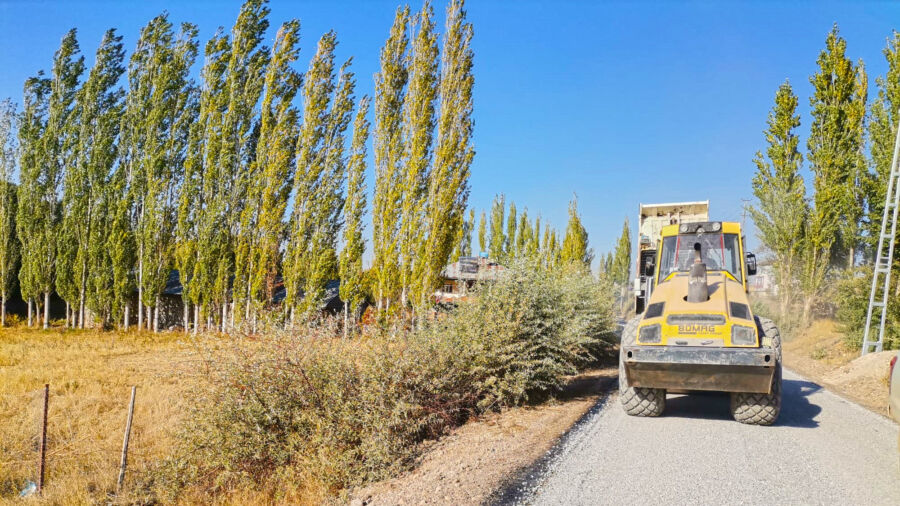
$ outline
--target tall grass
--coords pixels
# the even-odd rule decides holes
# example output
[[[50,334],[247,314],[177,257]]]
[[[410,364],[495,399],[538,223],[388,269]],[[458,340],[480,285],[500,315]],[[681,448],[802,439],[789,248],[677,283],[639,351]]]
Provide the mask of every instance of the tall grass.
[[[114,493],[131,384],[138,387],[126,487],[136,483],[134,478],[168,455],[174,442],[172,429],[178,427],[187,399],[184,395],[194,377],[190,373],[194,357],[189,343],[182,341],[180,334],[118,333],[114,334],[91,331],[57,330],[45,331],[16,328],[0,329],[0,503],[15,498],[29,481],[36,481],[43,384],[50,384],[46,484],[43,499],[48,504],[86,504],[106,502]]]
[[[608,348],[612,340],[612,299],[609,285],[578,269],[544,272],[519,263],[497,282],[477,289],[474,296],[454,310],[423,322],[416,331],[384,333],[368,328],[353,340],[336,339],[337,331],[326,324],[299,335],[274,330],[259,339],[239,338],[209,354],[207,381],[197,389],[198,406],[184,426],[176,452],[146,478],[144,500],[165,502],[192,497],[245,498],[259,493],[266,500],[298,502],[321,499],[349,486],[383,478],[411,464],[422,440],[439,436],[474,415],[546,396],[562,386],[563,378]]]

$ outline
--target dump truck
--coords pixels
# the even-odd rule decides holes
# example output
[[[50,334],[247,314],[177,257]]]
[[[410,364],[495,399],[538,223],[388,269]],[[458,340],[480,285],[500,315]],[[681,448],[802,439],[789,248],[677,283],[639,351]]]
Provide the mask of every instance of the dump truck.
[[[782,360],[780,334],[773,321],[753,314],[748,296],[748,277],[756,273],[756,257],[746,252],[740,223],[711,221],[688,221],[683,219],[679,222],[659,227],[652,263],[644,265],[652,274],[645,309],[626,324],[622,332],[619,366],[619,389],[621,403],[627,414],[637,416],[659,416],[664,412],[667,392],[720,391],[731,393],[731,414],[738,422],[768,426],[776,421],[781,408]]]
[[[709,201],[688,202],[653,204],[639,204],[637,259],[636,277],[634,281],[634,304],[635,314],[643,313],[647,300],[652,292],[654,286],[653,275],[653,267],[655,263],[658,238],[663,227],[672,224],[679,224],[683,222],[701,222],[709,220]]]

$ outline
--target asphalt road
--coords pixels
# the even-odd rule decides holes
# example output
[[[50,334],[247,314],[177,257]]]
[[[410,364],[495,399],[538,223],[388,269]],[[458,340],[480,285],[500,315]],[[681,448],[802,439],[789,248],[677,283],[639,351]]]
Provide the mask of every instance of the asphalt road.
[[[518,489],[499,502],[545,505],[606,504],[755,504],[774,505],[793,504],[900,505],[900,470],[898,466],[898,426],[892,422],[839,397],[785,369],[783,409],[775,426],[765,427],[742,425],[731,419],[727,394],[669,395],[665,414],[659,418],[636,418],[625,415],[615,393],[570,432],[547,460],[520,483]]]

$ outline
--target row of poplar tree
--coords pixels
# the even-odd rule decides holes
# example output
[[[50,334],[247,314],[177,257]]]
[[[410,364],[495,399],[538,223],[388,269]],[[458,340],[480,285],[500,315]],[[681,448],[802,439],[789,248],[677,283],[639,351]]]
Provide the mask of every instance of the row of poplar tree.
[[[846,54],[846,42],[835,25],[827,36],[825,46],[817,58],[818,71],[809,78],[814,90],[809,100],[812,119],[807,138],[805,159],[812,176],[812,197],[807,196],[807,187],[801,171],[804,160],[799,144],[800,116],[797,111],[799,101],[789,82],[782,83],[775,96],[775,105],[769,114],[765,133],[767,148],[754,157],[757,170],[751,185],[758,202],[750,209],[762,242],[772,254],[778,284],[781,316],[791,314],[795,303],[802,301],[802,323],[808,323],[813,306],[821,295],[828,279],[834,274],[872,260],[879,236],[900,105],[900,34],[893,32],[883,52],[888,64],[887,74],[876,79],[877,96],[868,104],[868,79],[863,61],[852,61]]]
[[[0,122],[3,146],[0,167],[0,282],[4,304],[16,280],[28,305],[28,323],[41,319],[47,328],[51,291],[67,302],[67,325],[85,326],[86,319],[129,324],[132,293],[138,291],[137,326],[158,329],[160,297],[173,268],[178,270],[183,288],[185,328],[212,324],[223,329],[271,307],[279,279],[285,286],[284,314],[291,322],[320,308],[327,280],[340,278],[340,297],[354,310],[362,303],[367,144],[372,129],[375,169],[372,220],[377,306],[424,303],[455,246],[464,222],[472,146],[473,32],[461,0],[450,0],[441,48],[431,5],[427,1],[418,13],[399,7],[382,51],[373,100],[354,97],[356,80],[349,60],[337,66],[334,51],[338,42],[334,31],[322,36],[305,74],[294,68],[299,55],[299,21],[290,20],[279,27],[271,48],[265,45],[269,11],[266,0],[247,0],[229,35],[221,29],[205,44],[199,83],[190,76],[200,52],[197,27],[187,22],[175,27],[165,13],[146,24],[128,61],[117,31],[106,31],[87,76],[74,29],[64,36],[48,77],[41,72],[25,81],[23,111],[5,101]],[[374,126],[368,120],[370,107],[374,109]],[[19,184],[12,182],[18,164]]]
[[[492,203],[489,217],[486,211],[482,211],[477,229],[477,238],[480,251],[494,260],[506,264],[521,259],[528,260],[532,267],[546,269],[553,269],[562,265],[575,264],[589,269],[593,260],[593,252],[589,247],[587,232],[582,223],[577,209],[577,199],[572,200],[569,207],[569,217],[564,236],[560,238],[556,230],[545,222],[542,229],[541,217],[537,216],[532,220],[528,215],[527,207],[519,214],[514,202],[510,201],[507,206],[505,195],[501,194],[495,197]],[[464,223],[458,249],[453,253],[453,259],[471,254],[472,234],[476,227],[474,210],[470,210],[468,220]]]

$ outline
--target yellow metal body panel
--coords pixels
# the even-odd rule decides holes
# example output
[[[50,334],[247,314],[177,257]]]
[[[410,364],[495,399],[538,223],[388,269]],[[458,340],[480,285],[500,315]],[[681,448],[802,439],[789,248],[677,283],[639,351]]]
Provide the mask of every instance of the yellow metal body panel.
[[[659,282],[647,304],[664,303],[661,315],[651,318],[643,318],[639,324],[636,344],[650,346],[668,346],[691,345],[748,348],[760,347],[759,337],[748,299],[746,263],[741,261],[741,282],[726,271],[708,271],[709,300],[697,303],[687,302],[689,275],[685,272],[675,272]],[[751,344],[741,345],[732,343],[732,328],[736,325],[753,328],[754,339]],[[660,324],[661,334],[659,342],[651,343],[640,342],[641,328]],[[723,222],[721,233],[738,235],[741,260],[745,258],[743,240],[739,223]],[[730,313],[730,302],[734,302],[746,305],[748,318],[735,318]],[[679,235],[679,225],[669,225],[662,228],[660,238]],[[670,322],[669,317],[673,315],[689,320],[690,315],[698,316],[696,323],[686,322]],[[660,266],[658,261],[654,279],[658,279]],[[716,318],[720,322],[710,322]]]

